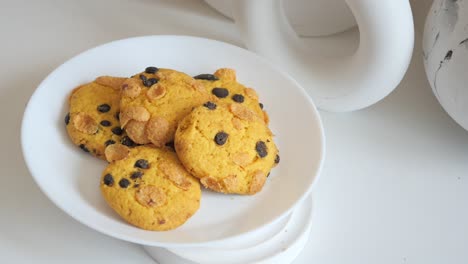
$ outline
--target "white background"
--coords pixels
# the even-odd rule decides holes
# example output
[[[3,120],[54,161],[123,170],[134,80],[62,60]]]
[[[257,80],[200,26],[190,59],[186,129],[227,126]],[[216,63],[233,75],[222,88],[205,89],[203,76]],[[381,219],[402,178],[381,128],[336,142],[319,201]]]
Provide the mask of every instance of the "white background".
[[[422,63],[421,39],[424,19],[431,3],[429,0],[412,0],[416,31],[415,49],[411,66],[404,80],[390,96],[370,108],[356,112],[340,114],[321,112],[327,136],[327,155],[323,173],[315,189],[315,215],[310,241],[294,264],[317,263],[468,263],[468,133],[451,120],[436,101],[426,80]],[[97,45],[117,39],[150,34],[184,34],[211,38],[243,46],[234,24],[201,1],[166,0],[32,1],[2,1],[0,3],[0,174],[0,263],[153,263],[140,247],[99,234],[75,221],[56,208],[40,191],[25,168],[20,149],[20,123],[27,100],[41,80],[51,71],[70,57]],[[61,176],[59,171],[50,177]],[[351,49],[348,45],[339,50]]]

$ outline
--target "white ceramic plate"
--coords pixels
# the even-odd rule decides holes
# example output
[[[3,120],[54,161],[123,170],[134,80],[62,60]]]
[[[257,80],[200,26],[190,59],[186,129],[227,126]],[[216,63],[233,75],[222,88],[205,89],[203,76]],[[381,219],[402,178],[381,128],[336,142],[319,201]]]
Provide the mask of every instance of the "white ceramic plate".
[[[22,144],[24,157],[31,174],[41,189],[57,206],[82,223],[110,236],[141,244],[166,247],[191,246],[209,246],[224,241],[254,234],[256,229],[278,221],[289,213],[295,205],[307,196],[320,170],[324,155],[324,138],[321,122],[315,106],[300,86],[291,78],[253,53],[232,45],[212,40],[183,36],[147,36],[111,42],[84,52],[66,62],[55,70],[41,83],[32,96],[25,111],[22,126]],[[280,165],[273,170],[262,192],[254,196],[225,195],[203,191],[200,209],[187,223],[175,230],[164,232],[150,232],[133,227],[122,220],[107,206],[100,193],[99,178],[106,163],[87,154],[71,144],[67,136],[63,120],[67,110],[67,97],[72,89],[101,75],[130,76],[150,65],[180,70],[192,75],[212,72],[221,67],[230,67],[237,70],[239,80],[248,86],[255,87],[270,116],[272,129],[275,134],[281,157]]]

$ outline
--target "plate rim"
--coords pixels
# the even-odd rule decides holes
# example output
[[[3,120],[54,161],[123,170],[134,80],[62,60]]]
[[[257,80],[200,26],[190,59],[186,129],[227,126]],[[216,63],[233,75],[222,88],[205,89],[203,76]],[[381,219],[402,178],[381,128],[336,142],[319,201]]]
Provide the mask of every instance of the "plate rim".
[[[251,51],[232,44],[221,41],[208,38],[185,35],[145,35],[141,36],[120,39],[104,43],[80,52],[74,55],[56,67],[42,80],[33,92],[26,105],[22,116],[20,136],[22,154],[26,167],[34,181],[44,195],[57,207],[78,222],[94,230],[111,237],[130,242],[142,245],[155,246],[171,247],[175,248],[180,247],[207,246],[221,242],[225,243],[231,240],[247,237],[260,229],[265,228],[279,221],[291,213],[294,208],[306,199],[320,178],[325,158],[326,142],[322,120],[315,104],[304,88],[294,79],[287,73],[271,62],[257,54]],[[142,41],[159,38],[216,42],[218,44],[241,50],[248,53],[293,83],[301,94],[306,98],[317,121],[319,142],[320,144],[318,165],[315,172],[315,177],[305,192],[286,210],[271,220],[264,223],[256,228],[218,239],[200,242],[190,242],[186,243],[149,241],[146,239],[140,239],[114,232],[98,226],[91,221],[87,221],[80,216],[71,209],[63,206],[43,186],[31,167],[31,161],[32,157],[28,154],[25,144],[27,134],[25,127],[31,114],[31,110],[30,106],[35,99],[39,91],[44,89],[45,85],[54,74],[61,68],[77,58],[101,48],[118,43],[124,42]]]

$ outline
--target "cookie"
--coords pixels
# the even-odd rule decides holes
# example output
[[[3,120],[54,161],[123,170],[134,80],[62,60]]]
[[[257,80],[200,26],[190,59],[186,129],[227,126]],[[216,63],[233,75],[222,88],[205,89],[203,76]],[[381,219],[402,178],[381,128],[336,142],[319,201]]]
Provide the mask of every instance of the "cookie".
[[[119,115],[120,92],[119,87],[126,78],[122,78],[106,76],[103,76],[90,83],[78,87],[73,90],[69,98],[69,112],[65,118],[65,122],[68,134],[74,144],[80,147],[83,151],[88,152],[99,158],[104,159],[104,151],[106,146],[120,142],[124,143],[131,146],[135,144],[125,135],[124,131],[120,128]]]
[[[241,194],[255,194],[261,190],[271,169],[275,164],[275,160],[279,161],[278,150],[273,140],[273,135],[263,120],[251,109],[243,105],[235,103],[219,105],[213,102],[208,102],[194,110],[180,122],[175,137],[175,148],[181,162],[190,173],[199,179],[205,187],[217,192]]]
[[[236,81],[236,74],[235,70],[227,68],[220,68],[213,74],[201,74],[193,77],[199,82],[205,86],[208,92],[212,94],[216,98],[213,102],[230,104],[233,103],[242,104],[255,112],[259,116],[263,118],[268,125],[269,119],[267,113],[263,109],[263,104],[259,102],[259,96],[253,88],[249,88]]]
[[[173,151],[168,148],[156,148],[149,145],[130,148],[118,144],[109,146],[106,150],[106,157],[112,161],[103,172],[101,179],[100,188],[104,198],[111,208],[127,222],[137,227],[147,230],[163,231],[173,229],[185,223],[198,209],[200,205],[201,191],[199,182],[186,171]]]
[[[144,144],[151,143],[158,147],[173,141],[178,122],[195,107],[200,105],[211,97],[202,84],[198,83],[191,77],[181,72],[169,69],[159,69],[155,67],[148,67],[144,72],[136,75],[126,80],[122,86],[121,100],[120,105],[122,110],[120,116],[121,125],[133,141],[139,144]]]

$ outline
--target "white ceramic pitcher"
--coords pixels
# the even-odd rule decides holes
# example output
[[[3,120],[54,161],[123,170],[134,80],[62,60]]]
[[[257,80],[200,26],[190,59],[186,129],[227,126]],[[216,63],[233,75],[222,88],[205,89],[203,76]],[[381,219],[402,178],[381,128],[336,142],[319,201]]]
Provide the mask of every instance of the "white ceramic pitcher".
[[[308,92],[320,109],[332,111],[351,111],[366,107],[377,102],[386,96],[398,85],[407,69],[411,58],[414,40],[413,20],[409,0],[345,0],[348,6],[352,12],[358,25],[360,34],[360,45],[353,55],[345,57],[333,57],[320,55],[317,51],[311,52],[310,47],[306,47],[289,23],[283,7],[289,0],[257,0],[237,0],[232,2],[234,19],[245,43],[248,48],[264,56],[292,75]],[[316,44],[313,49],[320,49],[320,45]]]
[[[344,0],[288,0],[283,2],[284,11],[292,26],[298,34],[305,37],[324,36],[342,32],[355,26],[356,22],[353,15],[346,4]],[[204,0],[211,6],[226,16],[233,19],[233,7],[235,0]]]

